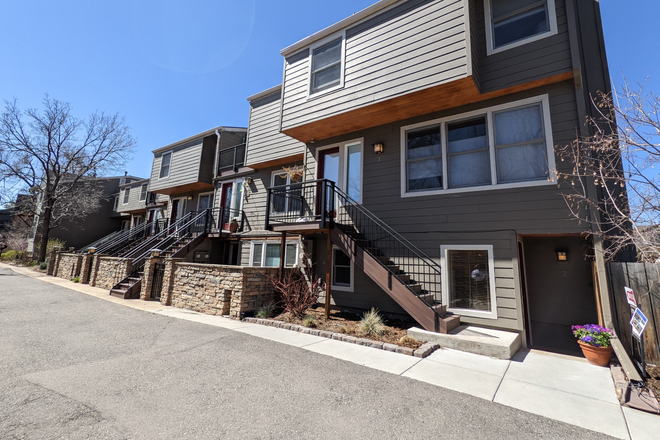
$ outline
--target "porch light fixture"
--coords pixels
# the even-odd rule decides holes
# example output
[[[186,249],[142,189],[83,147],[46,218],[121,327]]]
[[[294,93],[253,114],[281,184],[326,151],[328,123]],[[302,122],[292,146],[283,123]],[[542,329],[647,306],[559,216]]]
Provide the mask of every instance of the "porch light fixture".
[[[96,248],[92,247],[88,249],[88,253],[90,254],[94,254],[96,250]]]
[[[250,185],[254,182],[253,181],[252,177],[246,177],[245,182],[248,184],[246,185]]]
[[[187,198],[188,201],[192,201],[193,200],[193,196],[191,195],[190,194]]]
[[[567,261],[567,252],[563,251],[558,251],[557,254],[558,261]]]
[[[373,144],[374,153],[377,154],[382,154],[384,150],[384,144],[379,142],[380,143],[377,143]]]

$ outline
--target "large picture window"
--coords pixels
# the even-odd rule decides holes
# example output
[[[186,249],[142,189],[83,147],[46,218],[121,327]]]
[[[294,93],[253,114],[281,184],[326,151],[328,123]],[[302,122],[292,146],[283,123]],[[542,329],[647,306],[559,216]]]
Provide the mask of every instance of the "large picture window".
[[[489,18],[487,36],[489,53],[493,53],[507,48],[514,47],[557,33],[557,27],[554,0],[485,0],[485,9]]]
[[[337,86],[341,84],[342,70],[342,60],[343,38],[339,38],[316,48],[312,49],[311,66],[311,79],[310,92],[311,94]]]
[[[252,245],[251,252],[250,265],[254,267],[280,267],[280,243],[272,242],[253,242]],[[298,249],[297,243],[287,243],[285,251],[285,267],[293,267],[297,265]]]
[[[285,190],[274,192],[272,199],[272,212],[278,214],[301,212],[303,203],[302,200],[302,183],[291,182],[291,176],[284,172],[278,172],[273,173],[272,182],[272,187],[279,187],[286,186]]]
[[[402,159],[405,165],[402,169],[402,196],[420,195],[443,192],[470,191],[474,188],[489,189],[555,183],[555,177],[551,173],[555,166],[547,95],[444,119],[402,128],[402,139],[405,147],[402,151]]]
[[[463,315],[496,319],[497,315],[493,261],[493,247],[489,245],[468,245],[464,246],[441,246],[443,279],[443,302],[447,305],[449,310],[456,311]]]

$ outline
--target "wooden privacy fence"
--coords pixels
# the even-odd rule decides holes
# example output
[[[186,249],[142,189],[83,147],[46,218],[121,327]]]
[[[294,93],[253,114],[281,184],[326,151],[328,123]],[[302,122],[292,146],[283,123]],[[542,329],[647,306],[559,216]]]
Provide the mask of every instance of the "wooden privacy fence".
[[[660,366],[660,264],[646,263],[608,263],[608,268],[611,291],[614,297],[613,318],[616,332],[629,355],[633,358],[633,339],[630,322],[631,318],[631,308],[626,299],[625,286],[633,289],[638,306],[648,319],[648,323],[643,335],[647,363]]]

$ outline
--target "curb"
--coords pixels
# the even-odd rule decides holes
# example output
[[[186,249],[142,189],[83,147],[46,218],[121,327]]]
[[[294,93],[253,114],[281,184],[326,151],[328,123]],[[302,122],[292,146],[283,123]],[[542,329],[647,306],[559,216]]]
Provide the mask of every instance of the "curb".
[[[383,350],[416,357],[421,358],[425,358],[435,351],[440,348],[440,344],[429,342],[425,343],[417,349],[399,346],[394,344],[371,340],[366,338],[359,338],[345,334],[310,328],[295,324],[288,323],[281,321],[259,318],[247,317],[242,320],[251,323],[274,327],[327,338]]]

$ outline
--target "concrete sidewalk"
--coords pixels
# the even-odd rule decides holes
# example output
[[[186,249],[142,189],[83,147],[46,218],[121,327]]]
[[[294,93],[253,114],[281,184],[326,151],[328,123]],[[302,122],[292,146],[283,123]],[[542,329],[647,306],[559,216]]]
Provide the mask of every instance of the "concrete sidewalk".
[[[13,267],[0,263],[2,267],[10,268],[16,272],[125,306],[161,315],[224,328],[333,357],[389,373],[399,375],[456,391],[623,439],[641,440],[658,438],[660,430],[660,416],[621,407],[617,399],[609,369],[590,365],[583,359],[537,351],[521,351],[510,361],[497,359],[443,348],[423,359],[301,333],[163,306],[159,303],[135,300],[122,300],[109,296],[106,290],[73,283],[69,281],[40,274],[28,268]]]

